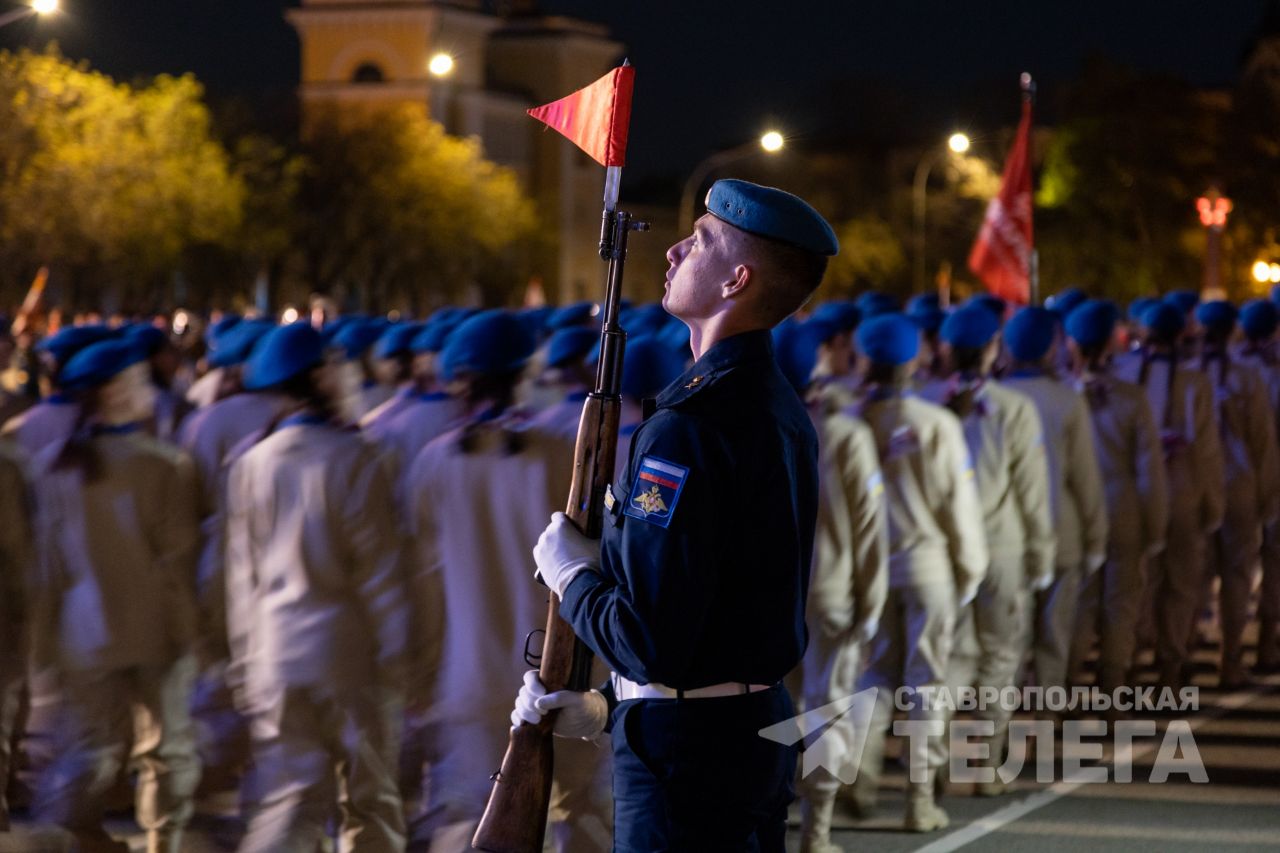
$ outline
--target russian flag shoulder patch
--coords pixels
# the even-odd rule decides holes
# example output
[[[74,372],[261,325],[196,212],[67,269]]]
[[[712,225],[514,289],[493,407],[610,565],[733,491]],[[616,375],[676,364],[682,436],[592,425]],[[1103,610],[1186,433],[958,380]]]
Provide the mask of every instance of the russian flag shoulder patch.
[[[666,528],[669,524],[690,472],[689,468],[649,455],[644,455],[637,467],[634,481],[623,514]]]

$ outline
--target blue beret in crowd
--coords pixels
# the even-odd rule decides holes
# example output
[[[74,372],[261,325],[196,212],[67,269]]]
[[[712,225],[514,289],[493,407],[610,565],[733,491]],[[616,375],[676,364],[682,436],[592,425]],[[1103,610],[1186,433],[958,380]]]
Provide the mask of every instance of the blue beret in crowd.
[[[690,341],[690,333],[688,327],[681,321],[672,317],[657,334],[657,337],[679,355],[686,359],[691,358]]]
[[[940,339],[957,348],[976,349],[984,347],[996,336],[1000,328],[1000,319],[989,310],[978,303],[970,303],[952,313],[942,322],[939,332]]]
[[[999,321],[1003,322],[1009,305],[1001,298],[991,294],[979,294],[971,297],[965,304],[980,305],[997,317]]]
[[[1176,306],[1164,301],[1160,301],[1150,306],[1144,314],[1141,321],[1151,332],[1160,337],[1167,339],[1175,338],[1184,330],[1186,323],[1186,318],[1184,312]]]
[[[1151,297],[1141,297],[1132,301],[1128,308],[1127,315],[1129,319],[1134,322],[1142,323],[1145,313],[1153,306],[1159,303],[1159,300]]]
[[[1200,302],[1200,297],[1196,292],[1184,289],[1173,291],[1164,296],[1163,301],[1175,307],[1185,315],[1193,311]]]
[[[536,307],[521,309],[516,315],[531,333],[540,340],[544,334],[549,319],[556,310],[553,306],[544,305]]]
[[[1087,296],[1080,288],[1070,287],[1046,299],[1044,307],[1064,318],[1070,314],[1073,310],[1087,300]]]
[[[461,323],[457,323],[446,320],[429,321],[414,337],[410,344],[411,351],[416,354],[427,353],[438,353],[442,351],[449,337]]]
[[[378,318],[376,319],[359,319],[351,321],[344,325],[331,340],[333,344],[343,349],[347,358],[352,360],[360,358],[376,343],[390,326],[386,320]]]
[[[440,355],[441,374],[447,379],[452,379],[463,373],[490,375],[508,373],[521,369],[536,348],[536,339],[514,315],[500,310],[490,310],[474,315],[452,332]]]
[[[1025,307],[1014,315],[1005,327],[1004,338],[1007,347],[1015,360],[1030,363],[1039,362],[1049,351],[1054,341],[1059,321],[1057,315],[1048,309],[1035,307]]]
[[[1272,301],[1259,299],[1248,302],[1241,309],[1239,319],[1242,329],[1249,338],[1256,341],[1266,340],[1272,337],[1280,325],[1280,310]]]
[[[892,295],[880,292],[870,291],[861,295],[856,303],[861,313],[861,321],[864,322],[875,317],[900,312],[900,307],[898,299]]]
[[[831,301],[818,306],[810,315],[810,319],[829,323],[835,326],[838,332],[849,332],[856,328],[861,320],[861,311],[854,303],[847,301]]]
[[[562,367],[571,362],[585,357],[600,340],[600,330],[592,327],[579,326],[560,329],[553,334],[548,345],[547,354],[547,366],[555,368]]]
[[[423,329],[423,325],[418,323],[398,323],[392,325],[384,332],[375,345],[373,354],[376,359],[393,359],[411,353],[411,344],[413,340]]]
[[[264,320],[247,320],[238,324],[229,331],[219,337],[217,346],[211,349],[208,359],[209,366],[217,368],[240,364],[248,359],[258,341],[276,327],[272,322]]]
[[[907,316],[919,327],[921,331],[931,335],[938,333],[948,314],[940,308],[933,308],[923,307],[907,313]]]
[[[162,349],[169,341],[169,334],[164,330],[148,324],[138,324],[127,327],[124,331],[124,336],[141,349],[148,358]]]
[[[314,368],[323,363],[326,344],[322,335],[305,322],[297,322],[292,324],[274,328],[261,338],[245,363],[242,382],[246,390],[255,391],[274,387]]]
[[[922,293],[914,296],[909,299],[906,306],[906,313],[909,315],[942,309],[941,300],[939,296],[935,293]]]
[[[1104,344],[1111,340],[1119,318],[1118,311],[1113,304],[1104,300],[1087,300],[1074,309],[1067,317],[1065,323],[1066,334],[1079,345],[1086,348],[1093,348]]]
[[[772,335],[775,360],[784,376],[797,392],[802,392],[808,385],[817,360],[818,342],[806,324],[791,318],[774,327]]]
[[[1195,315],[1198,322],[1208,330],[1219,335],[1229,334],[1234,327],[1237,316],[1237,311],[1231,303],[1223,300],[1215,300],[1200,305],[1196,310]]]
[[[777,240],[818,255],[831,256],[838,253],[838,241],[832,227],[813,207],[797,196],[782,190],[735,179],[725,179],[714,182],[705,198],[708,213],[735,227],[752,234]]]
[[[641,335],[627,341],[621,381],[621,394],[634,399],[654,398],[671,383],[681,375],[685,367],[685,360],[668,345],[653,335]]]
[[[907,363],[917,355],[919,350],[920,334],[918,326],[903,314],[891,313],[875,317],[859,326],[856,335],[858,349],[875,364],[895,366]]]
[[[205,340],[207,345],[211,347],[216,345],[218,339],[223,335],[228,332],[241,322],[242,318],[239,314],[225,314],[216,322],[211,324],[205,332]]]
[[[104,384],[125,369],[146,359],[148,355],[145,349],[136,342],[127,338],[114,338],[90,344],[73,355],[62,370],[59,378],[61,387],[73,391],[83,390]]]
[[[98,342],[118,337],[118,332],[104,325],[97,324],[63,327],[53,335],[41,341],[36,347],[36,351],[49,353],[59,365],[63,365],[80,350]]]
[[[1273,286],[1270,292],[1270,298],[1273,303],[1280,304],[1280,284]]]
[[[589,301],[580,301],[557,309],[550,314],[546,322],[546,331],[556,331],[560,329],[589,324],[595,315],[597,309],[595,304]]]
[[[655,334],[665,327],[670,317],[660,303],[651,303],[630,309],[627,313],[627,319],[621,323],[626,331],[637,336]]]

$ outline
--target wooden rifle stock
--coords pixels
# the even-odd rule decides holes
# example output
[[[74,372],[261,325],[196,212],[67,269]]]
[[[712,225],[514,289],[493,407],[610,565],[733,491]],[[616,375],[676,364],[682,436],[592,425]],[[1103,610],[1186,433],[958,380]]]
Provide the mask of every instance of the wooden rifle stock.
[[[620,385],[625,333],[617,324],[623,266],[629,230],[647,230],[647,224],[632,222],[627,212],[605,211],[600,251],[609,264],[596,386],[584,404],[576,442],[574,467],[566,514],[588,538],[601,537],[604,493],[613,478],[621,406]],[[550,798],[553,764],[553,728],[556,711],[546,714],[538,725],[521,725],[512,729],[501,768],[494,776],[490,799],[472,842],[473,848],[491,853],[538,853],[542,850]],[[577,638],[569,624],[559,614],[560,598],[550,593],[543,649],[539,664],[539,676],[548,693],[566,689],[588,689],[592,654]]]

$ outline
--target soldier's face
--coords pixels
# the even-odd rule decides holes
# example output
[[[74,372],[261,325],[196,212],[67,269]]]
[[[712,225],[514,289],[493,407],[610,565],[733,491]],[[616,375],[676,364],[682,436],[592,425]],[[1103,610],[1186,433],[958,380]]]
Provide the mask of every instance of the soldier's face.
[[[734,252],[735,244],[733,230],[712,215],[704,215],[696,223],[692,234],[671,247],[666,254],[670,267],[666,276],[666,287],[662,304],[667,313],[684,320],[697,320],[712,316],[723,304],[722,287],[734,279]]]

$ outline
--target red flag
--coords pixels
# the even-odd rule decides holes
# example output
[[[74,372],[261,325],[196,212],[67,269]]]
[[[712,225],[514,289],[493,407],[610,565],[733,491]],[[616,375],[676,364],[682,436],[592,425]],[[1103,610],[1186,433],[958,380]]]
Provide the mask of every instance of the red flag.
[[[528,110],[528,114],[561,133],[603,166],[624,166],[634,80],[634,67],[624,64],[588,86],[566,97],[548,104]]]
[[[1025,304],[1029,301],[1033,245],[1031,150],[1032,105],[1030,97],[1024,97],[1021,121],[1004,169],[1000,191],[989,203],[982,226],[968,259],[968,266],[986,285],[991,293],[1010,302]]]

